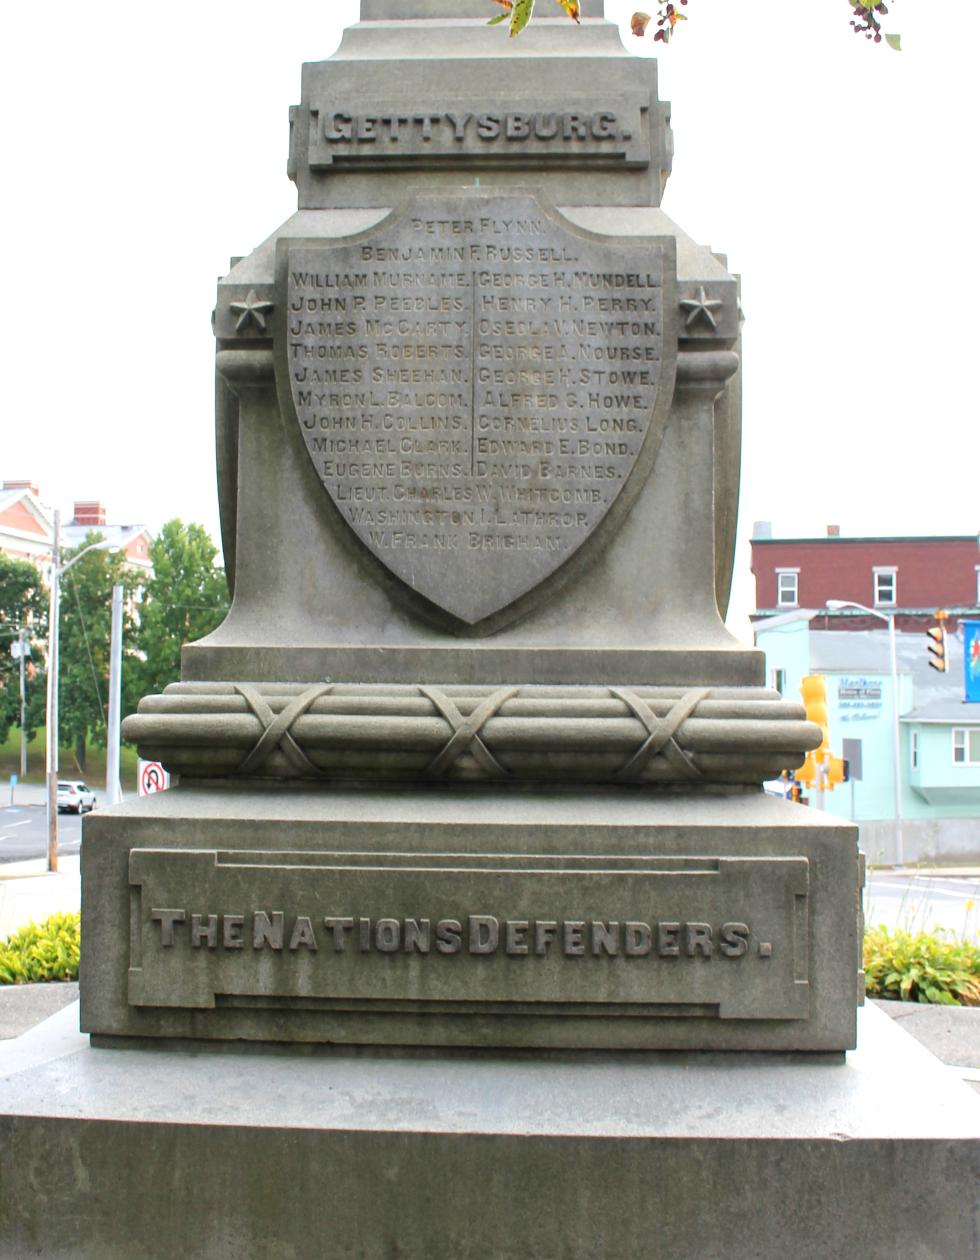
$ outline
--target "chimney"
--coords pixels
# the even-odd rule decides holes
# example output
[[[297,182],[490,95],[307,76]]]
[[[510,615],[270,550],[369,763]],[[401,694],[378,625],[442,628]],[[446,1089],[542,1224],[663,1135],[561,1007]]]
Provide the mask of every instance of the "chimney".
[[[835,524],[829,524],[827,527],[827,537],[840,537],[840,526]]]
[[[39,489],[37,484],[27,480],[3,480],[3,490],[26,490],[33,494],[36,498],[39,498]]]
[[[74,518],[73,523],[77,525],[94,526],[104,526],[106,522],[106,510],[102,503],[95,501],[76,501],[74,507]]]

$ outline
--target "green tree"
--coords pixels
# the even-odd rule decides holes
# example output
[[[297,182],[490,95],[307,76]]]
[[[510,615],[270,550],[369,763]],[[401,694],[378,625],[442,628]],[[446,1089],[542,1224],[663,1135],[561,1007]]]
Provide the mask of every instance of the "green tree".
[[[31,651],[26,670],[26,721],[28,738],[32,737],[44,713],[46,682],[39,645],[46,639],[48,595],[38,570],[32,562],[11,558],[0,551],[0,742],[6,739],[11,727],[20,725],[20,662],[11,655],[11,645],[17,641],[20,628],[25,627]]]
[[[110,654],[112,586],[122,584],[129,596],[136,581],[132,571],[127,569],[124,553],[98,549],[86,556],[61,579],[61,597],[59,671],[59,720],[61,743],[72,742],[78,772],[85,774],[86,748],[90,741],[99,746],[105,745]],[[91,544],[102,540],[103,535],[93,531],[74,550],[66,550],[62,557],[63,566]],[[131,614],[124,612],[123,645],[132,644],[133,624]]]
[[[174,519],[165,524],[149,547],[154,575],[144,586],[135,641],[143,659],[133,671],[135,687],[127,686],[127,698],[134,701],[144,694],[157,693],[180,677],[180,653],[182,645],[205,636],[222,621],[229,605],[229,594],[224,570],[216,564],[217,548],[203,526]]]

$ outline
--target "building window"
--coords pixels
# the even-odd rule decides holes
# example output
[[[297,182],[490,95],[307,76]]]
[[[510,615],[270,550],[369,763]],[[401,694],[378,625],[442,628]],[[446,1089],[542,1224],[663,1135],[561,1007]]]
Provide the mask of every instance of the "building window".
[[[980,727],[976,728],[953,728],[952,735],[953,761],[954,765],[980,765]]]
[[[777,583],[777,607],[798,607],[798,590],[799,570],[776,569]]]
[[[975,567],[977,591],[976,592],[976,601],[979,606],[980,604],[980,565]]]
[[[897,602],[896,583],[897,570],[893,568],[877,568],[873,569],[874,587],[874,603],[875,607],[890,606],[895,606]]]
[[[911,768],[915,771],[919,766],[919,739],[918,732],[914,731],[911,734],[910,748]]]
[[[773,669],[771,672],[771,687],[784,697],[786,693],[786,671],[783,669]]]

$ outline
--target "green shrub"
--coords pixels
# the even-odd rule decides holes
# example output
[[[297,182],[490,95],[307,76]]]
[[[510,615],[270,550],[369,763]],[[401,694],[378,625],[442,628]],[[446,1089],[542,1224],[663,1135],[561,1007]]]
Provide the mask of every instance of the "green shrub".
[[[43,981],[65,981],[78,979],[80,913],[54,913],[38,925],[31,923],[0,944],[0,984],[19,984]]]
[[[929,932],[912,932],[900,929],[891,932],[884,926],[866,931],[864,943],[864,963],[867,992],[870,996],[912,1002],[980,1006],[980,944],[956,937],[954,933],[940,929]]]

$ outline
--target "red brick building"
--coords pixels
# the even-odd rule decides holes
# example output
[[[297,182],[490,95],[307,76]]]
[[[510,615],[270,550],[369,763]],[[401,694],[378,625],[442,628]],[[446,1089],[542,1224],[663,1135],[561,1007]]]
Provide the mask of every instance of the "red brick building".
[[[47,572],[51,551],[52,513],[40,502],[38,486],[30,481],[5,480],[0,487],[0,551],[14,559],[32,561],[43,572]]]
[[[152,568],[149,556],[150,533],[146,526],[130,524],[117,525],[107,523],[106,507],[99,501],[75,501],[73,518],[61,527],[63,547],[77,547],[82,545],[90,533],[96,532],[106,539],[117,544],[124,553],[129,567],[144,570],[148,575]]]
[[[946,627],[953,631],[962,617],[980,617],[980,540],[977,536],[845,538],[831,525],[825,538],[773,539],[766,523],[758,523],[752,539],[752,571],[756,580],[756,610],[752,615],[756,621],[798,608],[823,609],[828,600],[847,600],[894,615],[900,630],[922,630],[933,623],[936,609],[945,609],[951,615]],[[814,629],[880,629],[881,620],[851,608],[823,613],[811,622]]]
[[[37,484],[24,480],[4,480],[0,485],[0,551],[14,558],[33,561],[46,578],[50,565],[53,537],[53,511],[41,502]],[[90,532],[96,531],[110,541],[117,543],[130,567],[149,574],[152,568],[149,556],[151,536],[147,527],[141,524],[108,524],[105,506],[98,501],[75,501],[73,518],[61,524],[61,548],[73,548],[82,545]]]

